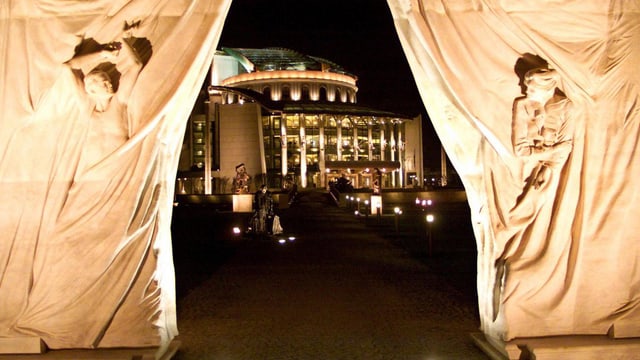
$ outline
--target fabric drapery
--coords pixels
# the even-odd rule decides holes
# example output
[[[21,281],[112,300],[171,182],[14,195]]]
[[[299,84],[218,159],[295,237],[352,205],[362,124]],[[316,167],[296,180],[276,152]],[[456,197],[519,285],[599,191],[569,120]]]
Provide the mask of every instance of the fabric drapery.
[[[98,0],[78,1],[23,0],[1,2],[0,7],[1,106],[0,119],[0,235],[0,337],[40,336],[50,348],[76,348],[164,346],[177,334],[174,275],[172,257],[170,227],[176,168],[187,120],[210,65],[231,0],[203,1]],[[91,69],[72,66],[73,59],[98,54],[113,86],[113,97],[92,96],[86,84]]]
[[[640,80],[640,3],[636,1],[604,1],[388,0],[401,42],[429,116],[453,165],[461,176],[468,196],[478,251],[478,292],[481,327],[485,333],[503,340],[522,337],[580,334],[606,334],[611,330],[619,336],[640,336],[638,249],[640,200],[634,178],[640,172],[638,99]],[[558,75],[557,96],[538,111],[520,102],[526,97],[525,72],[536,69],[554,69]],[[537,148],[528,155],[516,151],[515,137],[523,141],[529,134],[543,140],[545,131],[558,136],[557,124],[562,124],[562,141]],[[529,115],[528,126],[520,123]]]

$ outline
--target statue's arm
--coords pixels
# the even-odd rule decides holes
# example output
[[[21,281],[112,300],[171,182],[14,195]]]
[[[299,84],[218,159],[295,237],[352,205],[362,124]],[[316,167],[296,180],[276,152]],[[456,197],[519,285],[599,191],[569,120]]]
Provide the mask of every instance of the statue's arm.
[[[514,153],[518,156],[529,156],[532,152],[529,140],[527,136],[527,113],[525,107],[525,103],[523,99],[517,99],[514,102],[512,112],[512,142]]]
[[[573,149],[573,136],[575,123],[574,118],[574,108],[571,102],[569,100],[562,108],[562,113],[560,117],[561,121],[559,125],[557,138],[555,143],[551,146],[546,146],[539,150],[533,152],[532,156],[539,161],[545,161],[555,163],[564,163]]]
[[[73,69],[81,69],[86,68],[90,69],[105,61],[113,61],[117,56],[120,47],[115,44],[116,43],[112,43],[95,52],[75,56],[64,63]]]
[[[127,66],[122,69],[122,73],[117,93],[118,99],[122,102],[127,102],[141,70],[143,65],[141,60],[134,48],[130,45],[129,41],[123,38],[121,41],[122,44],[119,56],[128,59]]]

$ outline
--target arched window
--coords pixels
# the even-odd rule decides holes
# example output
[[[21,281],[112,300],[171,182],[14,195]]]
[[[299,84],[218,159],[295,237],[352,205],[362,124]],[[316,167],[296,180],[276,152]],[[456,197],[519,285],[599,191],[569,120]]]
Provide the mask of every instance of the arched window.
[[[271,96],[271,88],[267,86],[263,88],[262,93],[265,97],[271,100],[273,100]]]
[[[301,100],[305,101],[310,100],[310,93],[309,86],[307,85],[302,85],[302,87],[301,92],[302,90],[301,96]]]
[[[319,94],[320,92],[319,99],[321,101],[327,101],[327,92],[326,87],[322,86],[324,87],[320,87]]]
[[[289,100],[291,99],[290,92],[290,88],[287,84],[286,86],[283,86],[282,91],[282,96],[281,100]]]

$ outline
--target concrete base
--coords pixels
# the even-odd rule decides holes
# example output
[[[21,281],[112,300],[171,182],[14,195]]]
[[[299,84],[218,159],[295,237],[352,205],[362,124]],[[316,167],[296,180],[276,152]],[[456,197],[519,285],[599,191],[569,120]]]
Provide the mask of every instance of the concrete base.
[[[599,360],[603,359],[612,360],[625,360],[640,359],[640,338],[613,339],[603,335],[584,335],[531,338],[517,338],[510,341],[500,343],[493,339],[487,339],[483,333],[472,333],[471,336],[475,344],[493,360]]]
[[[46,349],[44,342],[38,337],[29,337],[26,336],[22,337],[14,337],[0,338],[0,354],[38,354],[43,353]]]
[[[87,349],[51,350],[38,354],[29,353],[29,354],[24,353],[9,355],[0,355],[0,360],[94,360],[171,360],[178,350],[180,345],[180,341],[174,338],[171,342],[164,353],[158,354],[159,349],[154,347],[144,348],[125,348],[103,349]]]
[[[233,204],[233,212],[252,212],[253,208],[253,194],[234,194],[232,198]]]

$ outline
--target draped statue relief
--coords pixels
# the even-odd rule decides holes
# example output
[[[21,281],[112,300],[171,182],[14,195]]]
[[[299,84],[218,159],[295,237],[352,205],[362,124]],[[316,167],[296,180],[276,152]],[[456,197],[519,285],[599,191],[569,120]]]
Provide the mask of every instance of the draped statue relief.
[[[131,33],[139,24],[130,25],[125,22],[124,29],[128,36],[123,36],[117,41],[102,45],[96,51],[76,56],[65,63],[77,76],[77,95],[83,99],[90,111],[90,117],[86,143],[81,156],[79,167],[81,171],[96,164],[128,140],[129,136],[129,124],[126,105],[143,65],[140,55],[133,46],[135,40]],[[111,76],[118,76],[118,88],[114,90],[114,82]],[[83,69],[91,69],[83,75]],[[109,70],[115,74],[110,75]]]
[[[437,1],[425,0],[388,0],[398,34],[429,116],[452,163],[464,183],[471,213],[478,253],[477,278],[480,326],[486,337],[500,342],[521,338],[585,335],[640,338],[640,241],[640,193],[635,179],[640,172],[640,71],[640,6],[637,1],[567,0],[552,1],[486,0]]]
[[[535,68],[526,72],[523,81],[526,88],[526,96],[516,98],[513,105],[512,128],[513,151],[522,161],[522,191],[515,200],[513,207],[505,211],[504,223],[497,223],[496,239],[499,244],[503,244],[504,248],[496,260],[496,279],[494,284],[493,307],[493,318],[497,318],[501,289],[504,285],[504,277],[512,258],[521,257],[525,248],[537,247],[541,249],[553,215],[552,206],[556,197],[563,195],[558,193],[559,180],[565,163],[572,149],[573,133],[573,114],[572,103],[558,87],[559,76],[556,71],[546,68]],[[527,261],[535,261],[534,257]]]
[[[0,54],[4,77],[0,78],[0,222],[0,337],[4,343],[24,337],[41,339],[50,349],[128,347],[158,347],[160,354],[178,333],[175,309],[175,292],[170,227],[176,169],[186,123],[211,61],[230,1],[104,0],[59,3],[46,0],[24,0],[0,5]]]

